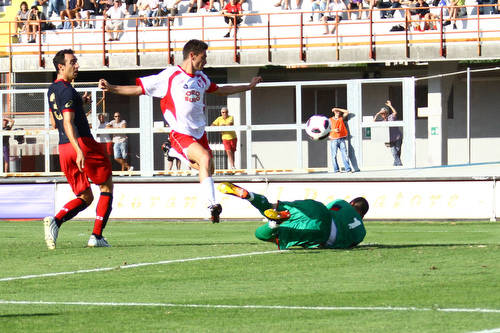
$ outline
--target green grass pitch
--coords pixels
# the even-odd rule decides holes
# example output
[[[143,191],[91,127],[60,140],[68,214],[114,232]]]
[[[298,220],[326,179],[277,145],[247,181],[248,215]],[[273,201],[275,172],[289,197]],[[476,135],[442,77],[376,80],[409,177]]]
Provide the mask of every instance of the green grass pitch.
[[[262,222],[226,221],[214,226],[206,221],[186,222],[158,221],[110,221],[105,233],[112,248],[85,248],[93,223],[89,221],[70,221],[61,228],[56,251],[47,251],[43,238],[43,225],[41,221],[0,221],[0,332],[313,332],[474,332],[500,329],[500,224],[492,222],[396,222],[366,221],[367,236],[361,246],[352,250],[310,250],[296,249],[279,252],[274,244],[258,241],[252,234]]]

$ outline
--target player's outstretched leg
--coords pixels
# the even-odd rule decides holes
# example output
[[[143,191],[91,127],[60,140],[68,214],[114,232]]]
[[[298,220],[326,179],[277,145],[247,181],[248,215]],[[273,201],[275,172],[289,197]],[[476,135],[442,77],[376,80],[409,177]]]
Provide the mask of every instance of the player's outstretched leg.
[[[280,224],[290,218],[291,214],[288,210],[280,211],[272,208],[264,211],[264,216],[270,220],[274,221],[278,224]]]
[[[266,210],[272,208],[272,205],[265,196],[256,193],[250,192],[243,188],[231,183],[227,182],[219,183],[218,190],[222,193],[232,195],[240,198],[248,200],[253,206],[259,210],[261,214],[265,216],[264,213]]]
[[[238,197],[242,199],[248,199],[249,195],[249,192],[243,188],[229,182],[223,182],[218,185],[218,190],[222,193]]]

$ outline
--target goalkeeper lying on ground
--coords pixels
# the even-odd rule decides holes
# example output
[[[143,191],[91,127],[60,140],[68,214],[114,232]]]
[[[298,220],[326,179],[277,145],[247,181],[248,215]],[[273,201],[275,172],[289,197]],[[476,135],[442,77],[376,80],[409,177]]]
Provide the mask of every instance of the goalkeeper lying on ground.
[[[326,206],[314,200],[279,201],[275,204],[271,204],[265,196],[250,192],[236,185],[224,181],[218,187],[220,192],[238,197],[247,200],[265,216],[271,221],[257,229],[255,234],[258,239],[265,241],[275,242],[279,249],[286,249],[293,246],[301,246],[305,248],[321,248],[344,249],[353,247],[361,243],[366,234],[362,219],[369,209],[369,205],[366,199],[362,197],[355,198],[350,203],[339,199],[332,202]]]

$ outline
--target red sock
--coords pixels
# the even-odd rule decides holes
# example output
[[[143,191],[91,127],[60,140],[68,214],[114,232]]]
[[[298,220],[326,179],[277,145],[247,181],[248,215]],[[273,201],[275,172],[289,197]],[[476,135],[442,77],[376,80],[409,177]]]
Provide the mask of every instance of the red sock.
[[[96,219],[94,225],[93,234],[97,236],[101,236],[102,232],[105,227],[111,211],[112,209],[112,202],[113,198],[112,193],[106,192],[101,192],[99,200],[97,204],[96,213]]]
[[[66,204],[56,215],[55,218],[57,225],[59,226],[63,223],[71,219],[77,215],[80,211],[84,210],[88,206],[86,202],[82,199],[80,198],[76,198],[67,203]]]

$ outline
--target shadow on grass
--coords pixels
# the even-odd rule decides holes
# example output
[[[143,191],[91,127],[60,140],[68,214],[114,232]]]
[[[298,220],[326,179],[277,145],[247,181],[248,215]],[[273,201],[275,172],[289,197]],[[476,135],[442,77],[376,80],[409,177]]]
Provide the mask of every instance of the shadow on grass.
[[[37,313],[33,314],[12,314],[0,315],[0,318],[9,318],[26,317],[39,317],[52,316],[61,315],[58,313]]]

